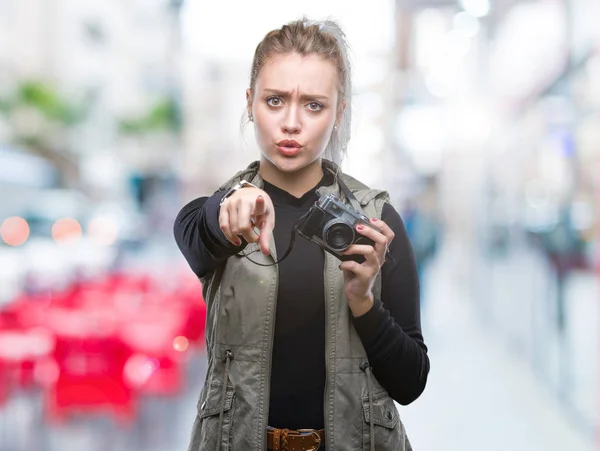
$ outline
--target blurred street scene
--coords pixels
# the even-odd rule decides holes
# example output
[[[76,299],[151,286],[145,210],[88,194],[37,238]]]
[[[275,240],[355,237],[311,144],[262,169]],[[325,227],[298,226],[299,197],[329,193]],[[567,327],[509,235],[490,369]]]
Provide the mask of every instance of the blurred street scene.
[[[260,156],[251,127],[240,127],[254,48],[267,32],[304,15],[314,19],[335,18],[345,30],[353,52],[353,133],[344,170],[367,184],[389,190],[409,234],[421,276],[423,333],[431,358],[430,380],[423,396],[399,410],[416,451],[545,450],[590,451],[599,447],[600,275],[600,2],[593,0],[379,0],[350,3],[339,0],[201,2],[197,0],[0,0],[0,451],[169,451],[186,449],[205,372],[204,339],[205,306],[199,282],[178,252],[171,231],[176,214],[188,200],[212,193],[225,179]]]

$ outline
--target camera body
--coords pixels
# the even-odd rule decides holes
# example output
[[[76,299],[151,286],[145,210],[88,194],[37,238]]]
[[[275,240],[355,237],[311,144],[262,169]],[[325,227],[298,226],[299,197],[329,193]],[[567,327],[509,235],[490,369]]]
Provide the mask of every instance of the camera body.
[[[381,233],[380,229],[370,223],[369,218],[348,206],[331,193],[322,196],[311,208],[299,223],[297,229],[303,237],[318,244],[326,251],[343,261],[353,260],[361,263],[365,261],[363,255],[344,255],[342,254],[351,244],[372,245],[376,244],[371,240],[356,231],[356,226],[360,224],[373,229]]]

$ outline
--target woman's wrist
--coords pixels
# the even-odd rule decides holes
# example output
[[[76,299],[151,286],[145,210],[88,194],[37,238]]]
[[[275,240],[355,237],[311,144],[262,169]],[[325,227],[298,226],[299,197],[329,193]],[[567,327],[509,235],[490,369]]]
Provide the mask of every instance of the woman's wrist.
[[[373,307],[374,303],[374,297],[372,293],[370,293],[366,296],[361,298],[348,298],[348,304],[352,313],[353,317],[357,318],[365,314]]]

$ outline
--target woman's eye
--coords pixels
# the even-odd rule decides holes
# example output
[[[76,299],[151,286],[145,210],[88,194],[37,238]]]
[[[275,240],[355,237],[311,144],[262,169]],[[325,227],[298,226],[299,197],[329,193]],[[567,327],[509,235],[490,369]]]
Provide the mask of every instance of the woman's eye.
[[[281,105],[281,99],[278,97],[272,97],[266,100],[268,105],[276,107]]]
[[[323,107],[323,105],[317,102],[312,102],[308,104],[308,108],[312,111],[320,111]]]

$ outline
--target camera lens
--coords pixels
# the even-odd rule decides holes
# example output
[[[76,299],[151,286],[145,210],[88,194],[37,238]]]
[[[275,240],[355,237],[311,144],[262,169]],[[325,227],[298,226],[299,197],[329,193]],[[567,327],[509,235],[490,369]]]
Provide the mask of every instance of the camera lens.
[[[354,231],[349,225],[345,223],[336,222],[328,225],[324,230],[324,241],[333,249],[339,251],[343,251],[352,244],[354,237]]]

